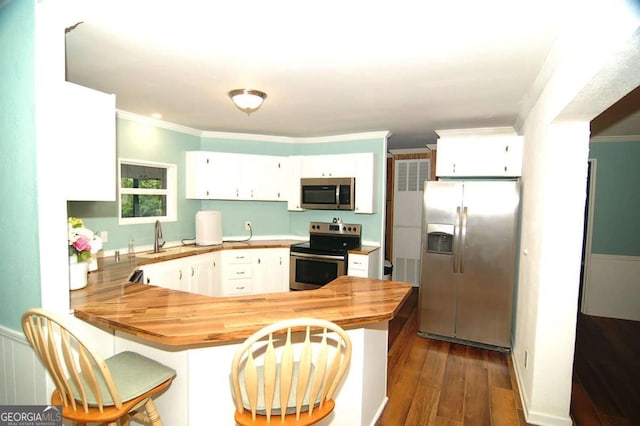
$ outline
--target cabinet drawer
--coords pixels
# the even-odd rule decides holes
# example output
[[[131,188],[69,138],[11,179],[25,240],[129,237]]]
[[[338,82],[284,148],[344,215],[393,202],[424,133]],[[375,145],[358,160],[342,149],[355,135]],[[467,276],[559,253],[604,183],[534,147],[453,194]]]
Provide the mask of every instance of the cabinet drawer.
[[[246,253],[235,253],[232,251],[229,253],[223,253],[223,262],[226,264],[252,264],[252,256]]]
[[[222,296],[240,295],[245,294],[250,294],[252,290],[252,279],[233,279],[226,282],[222,284]]]
[[[225,278],[230,280],[243,279],[252,279],[252,264],[230,264],[224,268],[224,272]]]
[[[368,259],[366,258],[362,259],[361,258],[357,259],[349,259],[348,268],[348,270],[362,270],[366,271],[368,268]]]

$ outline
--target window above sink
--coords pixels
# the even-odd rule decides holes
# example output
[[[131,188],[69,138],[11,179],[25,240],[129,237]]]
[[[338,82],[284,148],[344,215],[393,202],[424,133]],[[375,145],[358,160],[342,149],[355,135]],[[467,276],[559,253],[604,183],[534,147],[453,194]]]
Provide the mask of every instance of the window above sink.
[[[158,220],[165,221],[175,221],[177,216],[177,166],[173,164],[150,162],[141,160],[119,159],[118,163],[119,183],[118,209],[119,213],[119,224],[133,224],[152,223]]]

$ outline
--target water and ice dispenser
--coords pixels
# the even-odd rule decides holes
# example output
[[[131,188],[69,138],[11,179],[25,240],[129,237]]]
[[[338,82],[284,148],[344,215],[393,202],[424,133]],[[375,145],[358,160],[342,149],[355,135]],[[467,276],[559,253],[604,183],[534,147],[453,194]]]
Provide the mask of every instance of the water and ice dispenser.
[[[432,253],[447,254],[451,255],[453,252],[454,225],[442,224],[427,224],[427,232],[426,251]]]

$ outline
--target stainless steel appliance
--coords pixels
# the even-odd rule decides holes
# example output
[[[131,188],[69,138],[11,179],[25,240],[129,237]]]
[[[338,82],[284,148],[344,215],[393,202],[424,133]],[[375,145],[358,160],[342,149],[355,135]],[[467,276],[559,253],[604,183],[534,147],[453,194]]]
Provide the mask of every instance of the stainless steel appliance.
[[[485,346],[504,350],[510,348],[511,334],[513,290],[515,267],[516,234],[519,206],[519,183],[513,180],[496,181],[429,181],[425,183],[423,214],[423,226],[418,331],[422,336],[461,341],[474,345]]]
[[[301,207],[305,209],[344,210],[355,210],[355,178],[351,177],[326,177],[324,178],[302,178],[300,191],[301,201]]]
[[[309,229],[309,241],[293,244],[290,248],[290,290],[302,290],[317,289],[338,277],[347,273],[347,261],[348,251],[360,247],[361,243],[361,225],[354,224],[311,222]]]

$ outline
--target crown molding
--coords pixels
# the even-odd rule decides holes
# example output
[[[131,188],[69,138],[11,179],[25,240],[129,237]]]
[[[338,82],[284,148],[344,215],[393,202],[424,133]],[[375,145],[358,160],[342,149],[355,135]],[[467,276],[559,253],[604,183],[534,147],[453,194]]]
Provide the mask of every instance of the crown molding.
[[[318,137],[305,137],[293,138],[296,143],[323,143],[338,142],[362,140],[382,138],[388,139],[391,135],[391,131],[375,131],[371,132],[355,133],[337,135]]]
[[[340,142],[382,138],[387,138],[392,134],[388,131],[383,131],[359,133],[337,135],[318,137],[294,137],[267,135],[244,133],[218,132],[213,131],[203,131],[202,138],[238,139],[241,140],[250,140],[266,142],[293,143],[323,143]]]
[[[150,124],[154,126],[182,133],[200,137],[204,133],[200,130],[181,125],[152,118],[117,109],[116,114],[118,118],[134,121],[143,124]]]
[[[391,154],[397,155],[402,154],[419,154],[430,153],[431,151],[436,149],[436,145],[434,144],[429,144],[422,148],[395,149],[390,149],[387,151]]]
[[[221,132],[215,131],[204,131],[173,123],[151,118],[126,111],[117,109],[116,112],[118,118],[120,118],[145,124],[150,124],[158,127],[204,138],[233,139],[248,141],[274,142],[281,143],[324,143],[339,142],[383,138],[388,138],[392,135],[390,131],[380,131],[357,133],[319,137],[293,137],[244,133]]]
[[[479,128],[457,129],[435,130],[435,133],[441,138],[473,137],[484,136],[517,136],[516,130],[512,127],[488,127],[486,128]]]
[[[245,133],[222,132],[214,131],[201,131],[201,138],[228,139],[235,139],[247,141],[273,142],[284,143],[293,143],[297,140],[295,138],[280,136]]]
[[[640,135],[627,135],[625,136],[601,136],[591,137],[589,141],[591,143],[596,143],[619,142],[640,142]]]

